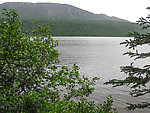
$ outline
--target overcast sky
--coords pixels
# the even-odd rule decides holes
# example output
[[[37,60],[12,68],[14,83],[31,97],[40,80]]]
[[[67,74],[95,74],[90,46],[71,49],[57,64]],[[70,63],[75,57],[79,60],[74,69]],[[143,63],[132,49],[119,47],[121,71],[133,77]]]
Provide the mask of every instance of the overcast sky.
[[[134,22],[138,20],[140,16],[141,17],[146,17],[149,13],[150,15],[150,11],[146,10],[146,7],[150,7],[150,0],[0,0],[0,3],[9,2],[34,2],[32,3],[41,2],[59,3],[65,4],[69,4],[85,10],[87,10],[96,14],[105,14],[109,16],[114,16]]]

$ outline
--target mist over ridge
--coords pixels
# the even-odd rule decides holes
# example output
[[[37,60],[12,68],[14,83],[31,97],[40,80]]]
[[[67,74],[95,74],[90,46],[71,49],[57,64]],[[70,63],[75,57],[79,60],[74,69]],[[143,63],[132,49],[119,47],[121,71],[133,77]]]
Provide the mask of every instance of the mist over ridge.
[[[95,14],[85,10],[69,5],[65,4],[53,3],[39,3],[19,2],[5,2],[7,3],[0,4],[0,11],[4,8],[13,8],[17,10],[19,15],[19,18],[23,20],[23,29],[29,31],[33,29],[33,24],[36,20],[39,24],[44,25],[49,25],[51,28],[52,34],[58,36],[125,36],[129,33],[127,32],[135,31],[139,31],[139,27],[134,23],[132,23],[126,20],[115,17],[111,17],[104,14]]]

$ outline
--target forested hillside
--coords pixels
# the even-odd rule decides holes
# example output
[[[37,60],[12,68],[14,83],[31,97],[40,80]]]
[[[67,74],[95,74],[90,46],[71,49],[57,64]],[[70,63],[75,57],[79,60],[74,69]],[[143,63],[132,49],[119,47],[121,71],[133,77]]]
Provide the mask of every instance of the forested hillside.
[[[37,21],[38,24],[43,25],[50,26],[51,32],[53,36],[127,36],[128,33],[133,30],[138,31],[139,31],[139,27],[135,24],[126,22],[122,22],[114,21],[115,22],[107,21],[86,21],[64,20],[46,20],[44,21]],[[35,21],[27,20],[29,21],[24,20],[23,23],[23,30],[30,31],[34,29],[35,25],[34,26]]]
[[[80,9],[70,5],[65,4],[49,3],[33,3],[13,2],[10,2],[6,3],[0,4],[0,10],[4,8],[13,8],[17,10],[20,16],[20,19],[22,19],[23,26],[22,29],[27,31],[29,32],[34,29],[34,24],[36,20],[38,24],[43,25],[49,25],[53,36],[125,36],[127,35],[129,31],[139,31],[139,27],[137,25],[126,20],[120,19],[116,17],[110,17],[104,14],[94,14],[90,12]]]
[[[114,17],[110,17],[104,14],[95,14],[79,8],[69,5],[65,4],[53,3],[37,3],[19,2],[5,2],[7,3],[0,4],[0,9],[5,8],[13,8],[17,10],[18,10],[18,14],[19,14],[21,19],[35,19],[39,20],[52,19],[59,19],[64,20],[68,19],[79,20],[101,20],[118,21],[127,21],[125,20]]]

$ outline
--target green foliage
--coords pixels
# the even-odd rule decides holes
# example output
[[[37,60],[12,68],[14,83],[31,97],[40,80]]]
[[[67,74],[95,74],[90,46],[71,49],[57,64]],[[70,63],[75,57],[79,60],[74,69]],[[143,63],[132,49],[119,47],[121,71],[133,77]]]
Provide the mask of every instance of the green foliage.
[[[60,101],[57,103],[52,103],[50,107],[51,107],[51,111],[53,112],[60,113],[58,112],[65,113],[112,113],[112,112],[116,113],[116,109],[113,109],[109,106],[112,106],[113,101],[111,96],[106,99],[108,100],[103,102],[105,103],[96,105],[94,102],[95,101],[92,101],[88,102],[85,98],[81,99],[79,100],[81,101],[75,102],[71,101],[71,102],[67,101],[63,102],[65,101]]]
[[[139,32],[140,31],[139,26],[133,23],[129,22],[125,20],[114,17],[110,17],[104,14],[94,14],[76,7],[65,4],[61,4],[55,3],[57,4],[49,3],[33,3],[15,2],[11,3],[7,2],[7,3],[0,4],[0,10],[3,8],[13,8],[17,10],[19,14],[19,18],[22,19],[22,23],[23,25],[22,27],[24,31],[28,31],[28,32],[32,31],[35,28],[34,23],[36,19],[39,25],[47,25],[51,27],[51,32],[53,36],[101,36],[116,37],[126,36],[126,34],[132,30],[138,31]]]
[[[70,20],[52,19],[46,20],[48,19],[40,20],[37,19],[38,24],[42,25],[51,26],[51,31],[53,36],[110,36],[108,37],[117,36],[126,36],[126,34],[132,30],[136,30],[140,31],[138,26],[135,24],[127,22],[114,21],[100,20],[102,21],[90,20]],[[32,20],[23,19],[25,20],[22,20],[23,28],[24,31],[29,31],[29,32],[34,29],[34,20],[30,19]]]
[[[131,96],[136,97],[137,97],[150,94],[150,90],[148,87],[150,80],[150,64],[146,64],[142,67],[135,66],[133,62],[129,65],[131,66],[127,66],[121,67],[121,71],[128,75],[124,80],[120,80],[114,79],[109,81],[104,84],[112,84],[114,87],[126,85],[130,86],[132,89],[132,91],[130,93]],[[149,59],[150,57],[150,52],[140,52],[138,49],[139,46],[145,46],[145,45],[149,46],[150,44],[150,33],[141,34],[137,32],[132,32],[134,33],[130,33],[130,36],[134,37],[134,39],[126,40],[126,41],[121,43],[121,44],[125,44],[129,49],[131,51],[129,51],[123,54],[126,55],[127,55],[131,58],[134,58],[135,61],[140,60]],[[140,104],[134,104],[128,103],[129,107],[128,105],[127,109],[131,110],[145,108],[150,108],[150,103],[148,102],[143,102]],[[150,15],[148,15],[148,17],[144,18],[140,18],[140,20],[138,22],[143,28],[149,30],[150,25],[149,27],[150,22],[149,18],[150,18]],[[147,63],[149,63],[148,61]]]
[[[15,10],[11,9],[8,11],[3,8],[0,23],[0,84],[0,111],[6,113],[35,113],[40,112],[44,113],[55,112],[74,113],[78,112],[83,113],[88,112],[94,112],[111,113],[116,111],[112,106],[113,101],[111,96],[102,104],[97,105],[93,102],[87,101],[87,97],[94,91],[95,82],[99,79],[96,77],[90,80],[86,77],[79,74],[79,67],[75,64],[70,68],[63,66],[59,67],[57,66],[59,54],[55,48],[58,44],[58,42],[52,39],[48,28],[38,25],[36,30],[32,33],[28,35],[21,30],[21,23]],[[34,36],[36,33],[36,37]]]

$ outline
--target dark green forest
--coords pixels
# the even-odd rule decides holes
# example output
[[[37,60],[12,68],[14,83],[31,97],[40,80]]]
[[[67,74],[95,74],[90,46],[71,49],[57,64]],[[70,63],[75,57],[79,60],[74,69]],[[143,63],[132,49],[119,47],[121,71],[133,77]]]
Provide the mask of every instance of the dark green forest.
[[[36,3],[12,2],[8,2],[6,3],[0,4],[0,10],[4,8],[8,9],[11,8],[15,9],[19,15],[19,19],[21,19],[23,24],[22,25],[22,29],[25,31],[29,32],[35,28],[35,22],[43,26],[50,26],[51,35],[56,36],[127,36],[128,32],[133,31],[140,31],[139,26],[126,20],[115,17],[108,16],[104,14],[95,14],[79,8],[69,5],[65,4],[51,3]]]
[[[79,20],[22,20],[23,28],[21,28],[25,31],[29,31],[28,32],[32,31],[35,27],[35,22],[36,22],[41,25],[46,26],[50,26],[50,30],[52,35],[55,36],[127,36],[128,32],[133,30],[138,31],[139,31],[139,27],[136,24],[127,22],[109,21],[95,21],[85,20],[87,21]]]

